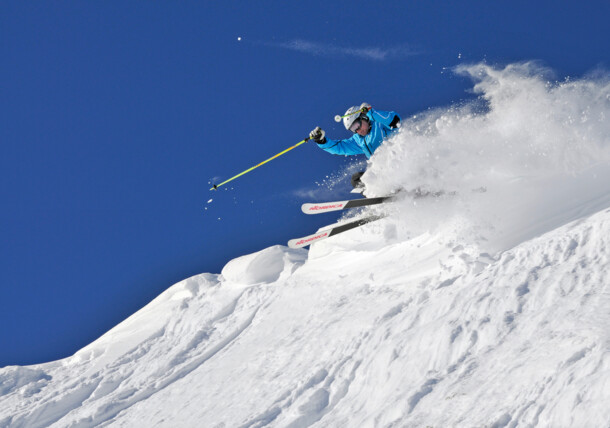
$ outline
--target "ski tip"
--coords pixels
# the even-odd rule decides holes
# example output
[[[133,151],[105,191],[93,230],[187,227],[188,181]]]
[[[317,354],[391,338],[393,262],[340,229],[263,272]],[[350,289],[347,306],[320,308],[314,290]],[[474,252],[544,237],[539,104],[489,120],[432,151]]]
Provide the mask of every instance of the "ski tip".
[[[315,234],[300,238],[293,239],[288,242],[288,248],[302,248],[311,245],[311,244],[329,237],[331,233],[331,230],[323,230]]]
[[[288,242],[288,247],[292,249],[298,249],[303,248],[307,245],[301,245],[297,243],[302,240],[300,239],[293,239],[289,241]]]
[[[296,245],[296,239],[295,239],[288,241],[288,247],[292,249],[293,249],[304,248],[301,246]]]
[[[319,214],[319,213],[336,211],[344,209],[348,201],[334,201],[336,202],[320,203],[308,203],[302,204],[301,209],[303,213],[308,214]]]

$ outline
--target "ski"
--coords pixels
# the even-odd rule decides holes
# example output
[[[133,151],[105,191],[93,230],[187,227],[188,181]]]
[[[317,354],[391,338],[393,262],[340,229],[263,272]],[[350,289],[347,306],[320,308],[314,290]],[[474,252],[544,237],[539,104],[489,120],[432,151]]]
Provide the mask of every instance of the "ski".
[[[368,198],[347,200],[318,203],[304,203],[301,208],[305,214],[317,214],[335,211],[345,210],[355,208],[380,204],[394,199],[396,195]]]
[[[375,215],[366,217],[346,223],[333,226],[321,229],[317,232],[311,235],[300,238],[293,239],[288,242],[288,246],[291,248],[301,248],[328,238],[338,234],[358,227],[385,217],[384,215]]]

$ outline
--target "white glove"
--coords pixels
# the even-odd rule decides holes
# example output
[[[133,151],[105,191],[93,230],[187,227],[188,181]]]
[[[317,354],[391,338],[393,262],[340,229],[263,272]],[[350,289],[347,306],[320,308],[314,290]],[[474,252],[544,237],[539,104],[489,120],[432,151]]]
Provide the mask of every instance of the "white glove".
[[[321,127],[317,127],[311,131],[309,135],[312,140],[319,144],[323,144],[325,137],[325,131],[320,128]]]

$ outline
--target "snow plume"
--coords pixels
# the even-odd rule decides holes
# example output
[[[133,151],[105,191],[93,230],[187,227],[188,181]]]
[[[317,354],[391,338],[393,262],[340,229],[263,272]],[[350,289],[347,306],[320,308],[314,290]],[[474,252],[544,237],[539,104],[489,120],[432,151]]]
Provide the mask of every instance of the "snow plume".
[[[426,229],[453,220],[462,234],[487,240],[490,250],[505,249],[532,235],[544,232],[569,220],[576,214],[571,208],[582,205],[586,200],[608,200],[610,178],[610,80],[605,73],[577,80],[551,81],[552,72],[531,62],[496,68],[483,64],[460,66],[455,71],[474,80],[473,92],[479,95],[476,100],[460,105],[432,110],[404,120],[401,132],[376,152],[363,179],[371,194],[385,194],[397,188],[443,191],[447,194],[434,200],[406,201],[399,209],[413,229],[417,224]],[[602,207],[596,205],[590,207],[591,213]]]
[[[351,178],[353,174],[359,171],[365,171],[367,161],[353,157],[348,157],[344,159],[345,163],[336,169],[336,171],[329,174],[314,183],[316,187],[312,188],[311,186],[306,187],[295,190],[292,194],[301,198],[312,200],[331,200],[337,197],[337,188],[351,188]]]

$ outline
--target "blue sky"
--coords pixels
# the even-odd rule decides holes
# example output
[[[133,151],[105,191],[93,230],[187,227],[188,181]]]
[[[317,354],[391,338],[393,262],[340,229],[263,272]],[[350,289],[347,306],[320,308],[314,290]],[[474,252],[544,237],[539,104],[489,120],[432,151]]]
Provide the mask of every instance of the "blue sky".
[[[5,1],[0,6],[0,135],[3,150],[0,159],[1,233],[0,366],[45,362],[69,356],[139,309],[173,283],[202,272],[219,273],[226,261],[316,230],[337,216],[305,217],[299,206],[312,198],[349,197],[349,183],[344,180],[330,189],[321,183],[363,159],[332,156],[307,143],[213,193],[208,188],[302,140],[318,124],[332,137],[349,136],[332,118],[364,100],[381,110],[395,110],[405,117],[429,108],[469,99],[471,82],[450,72],[457,64],[482,61],[497,64],[536,59],[555,70],[558,80],[609,67],[609,2],[503,1],[425,1],[397,2],[264,1],[260,2]]]

